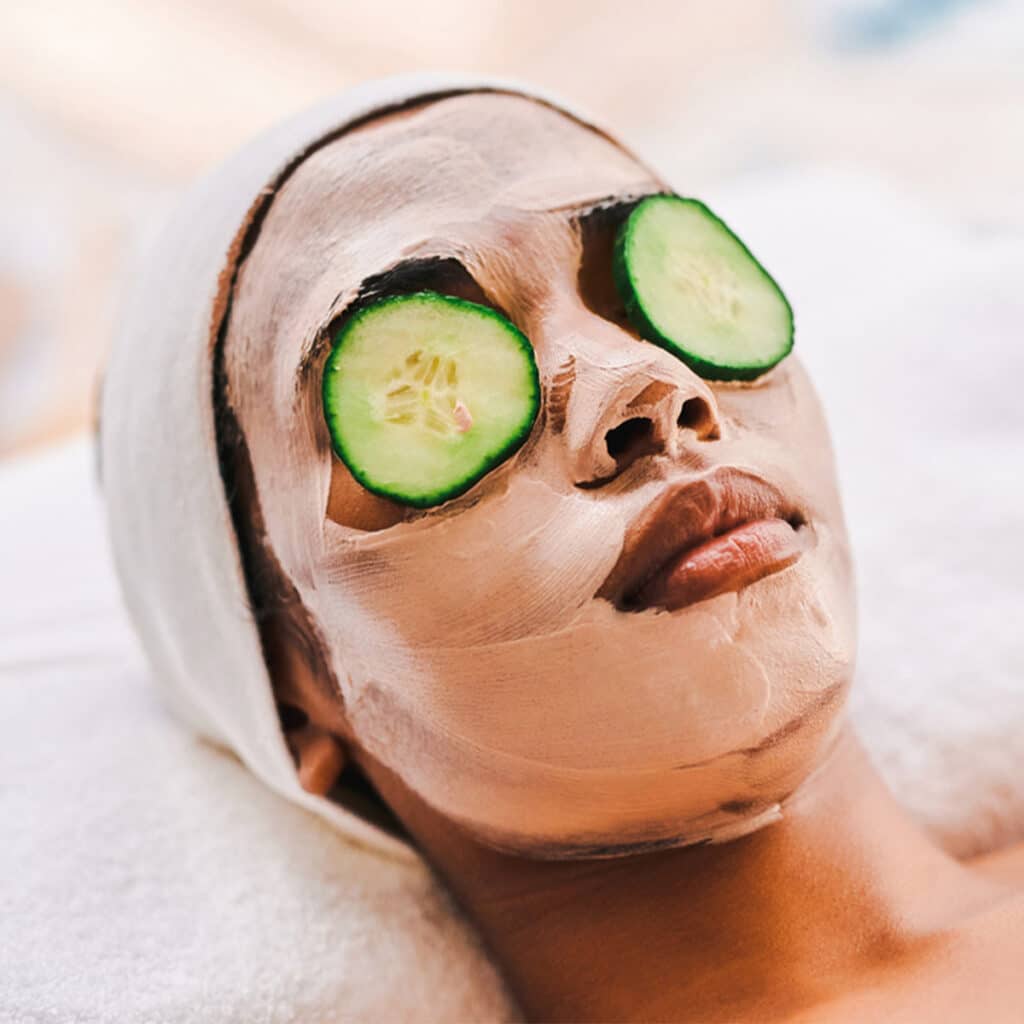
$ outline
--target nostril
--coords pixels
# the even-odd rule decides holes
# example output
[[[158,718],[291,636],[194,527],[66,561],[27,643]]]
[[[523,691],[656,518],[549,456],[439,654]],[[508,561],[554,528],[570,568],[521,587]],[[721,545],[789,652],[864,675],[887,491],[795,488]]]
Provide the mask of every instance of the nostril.
[[[696,397],[688,399],[684,402],[677,420],[677,425],[682,428],[693,429],[700,437],[711,436],[715,433],[712,413],[708,404],[703,398]]]
[[[618,462],[647,450],[651,449],[653,436],[653,421],[645,417],[630,418],[606,433],[606,443],[609,454]]]

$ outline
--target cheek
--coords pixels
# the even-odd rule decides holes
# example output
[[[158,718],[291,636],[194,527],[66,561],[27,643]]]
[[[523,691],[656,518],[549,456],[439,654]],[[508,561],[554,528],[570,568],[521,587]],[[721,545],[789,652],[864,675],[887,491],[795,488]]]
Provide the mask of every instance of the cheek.
[[[726,425],[727,441],[735,443],[737,455],[753,460],[763,470],[776,473],[778,482],[788,484],[814,515],[840,527],[842,515],[834,457],[829,428],[824,411],[810,379],[799,360],[791,356],[758,385],[732,387],[715,386],[715,396]]]
[[[807,391],[810,384],[798,363],[791,356],[758,382],[732,384],[712,383],[712,388],[720,411],[733,433],[751,434],[769,436],[797,431],[801,428],[802,421],[810,411]]]
[[[622,542],[625,511],[613,502],[597,502],[556,490],[548,482],[521,472],[510,472],[494,485],[501,490],[448,516],[409,522],[381,534],[360,538],[327,565],[326,582],[371,617],[391,623],[409,646],[460,646],[516,639],[551,632],[569,625],[591,599],[617,557]]]

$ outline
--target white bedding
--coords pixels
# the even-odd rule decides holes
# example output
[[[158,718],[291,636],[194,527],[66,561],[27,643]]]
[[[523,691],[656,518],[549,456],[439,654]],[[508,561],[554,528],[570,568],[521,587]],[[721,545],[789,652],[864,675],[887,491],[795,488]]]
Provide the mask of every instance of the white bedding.
[[[402,867],[353,847],[316,817],[271,794],[229,755],[193,740],[158,704],[120,607],[103,533],[88,442],[81,440],[0,467],[0,908],[0,1022],[270,1022],[516,1020],[517,1014],[471,933],[423,866]],[[966,238],[877,184],[825,171],[739,185],[704,197],[734,226],[786,287],[797,313],[798,346],[830,410],[860,581],[862,641],[854,710],[869,747],[897,794],[951,850],[967,855],[1024,837],[1024,481],[1024,408],[1021,404],[1024,238]]]

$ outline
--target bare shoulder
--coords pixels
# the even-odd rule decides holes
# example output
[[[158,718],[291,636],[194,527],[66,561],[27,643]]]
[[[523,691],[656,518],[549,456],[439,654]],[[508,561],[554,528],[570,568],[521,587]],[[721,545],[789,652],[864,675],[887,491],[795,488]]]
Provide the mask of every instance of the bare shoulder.
[[[865,1021],[941,1021],[945,1024],[1020,1024],[1020,1008],[1024,999],[1024,975],[1019,968],[1024,952],[1024,886],[1019,894],[1010,886],[1000,885],[992,888],[1003,891],[992,903],[955,925],[928,936],[907,956],[889,958],[864,974],[847,992],[786,1019],[789,1024],[861,1024]],[[1018,849],[1016,872],[1024,871],[1020,861],[1024,853]]]

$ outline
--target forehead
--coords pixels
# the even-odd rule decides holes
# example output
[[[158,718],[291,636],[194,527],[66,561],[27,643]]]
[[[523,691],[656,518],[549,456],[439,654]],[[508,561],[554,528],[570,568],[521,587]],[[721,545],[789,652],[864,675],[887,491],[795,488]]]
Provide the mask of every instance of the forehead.
[[[649,182],[653,175],[624,149],[593,128],[537,100],[517,95],[477,92],[436,100],[372,119],[317,150],[303,161],[274,203],[292,207],[329,199],[335,204],[354,203],[344,211],[351,226],[368,223],[381,213],[374,200],[388,196],[389,213],[397,215],[422,207],[456,211],[464,205],[504,204],[527,210],[549,210],[576,203],[582,194],[608,195],[640,178]]]

